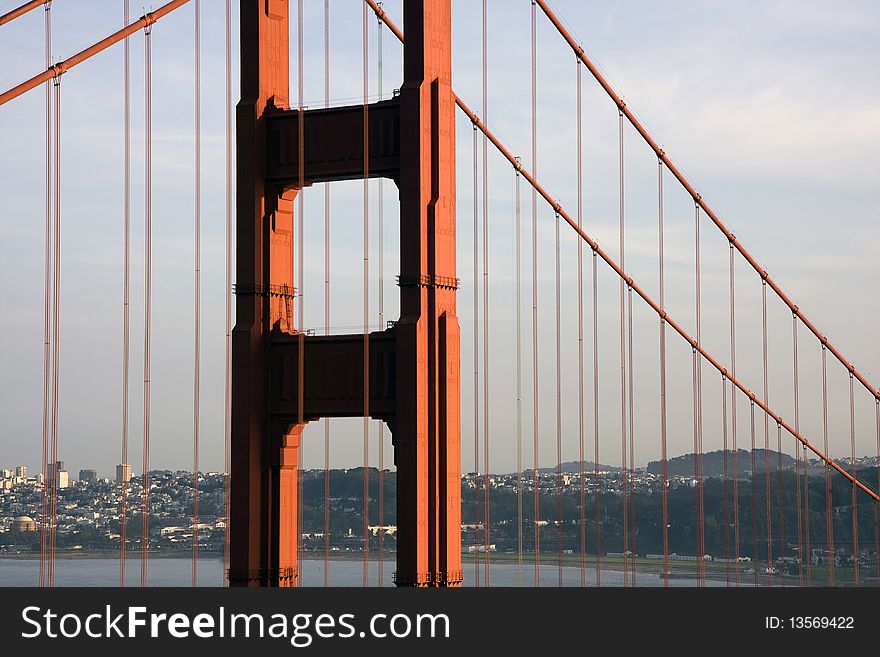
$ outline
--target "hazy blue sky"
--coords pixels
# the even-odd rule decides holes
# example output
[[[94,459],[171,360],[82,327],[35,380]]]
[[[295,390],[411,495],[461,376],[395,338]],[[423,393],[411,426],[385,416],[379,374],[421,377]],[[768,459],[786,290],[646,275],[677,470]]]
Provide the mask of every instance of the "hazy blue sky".
[[[880,379],[876,282],[880,273],[880,44],[880,8],[875,1],[665,1],[557,0],[552,4],[640,117],[740,238],[806,311],[873,381]],[[122,46],[115,47],[64,76],[62,84],[62,281],[59,455],[72,471],[91,466],[107,477],[120,459],[122,274]],[[188,5],[154,27],[154,278],[152,467],[189,468],[192,459],[193,135],[193,7]],[[39,467],[42,366],[42,290],[44,198],[44,95],[37,90],[0,108],[0,467]],[[224,261],[224,2],[202,0],[203,322],[202,468],[221,469],[223,464]],[[491,470],[510,470],[516,467],[514,312],[513,172],[498,155],[490,152],[490,382]],[[490,0],[488,123],[530,168],[530,0]],[[539,11],[538,175],[569,210],[575,210],[575,58]],[[584,226],[617,255],[617,112],[584,70]],[[462,466],[473,468],[473,263],[472,130],[467,120],[458,115],[459,311],[462,327]],[[133,169],[131,463],[140,470],[143,293],[143,36],[132,37]],[[361,183],[332,186],[332,322],[335,332],[361,331]],[[627,268],[652,294],[657,292],[656,159],[630,127],[626,131]],[[552,209],[539,208],[540,466],[555,465],[556,432]],[[600,460],[617,464],[620,458],[617,280],[600,264]],[[667,296],[670,313],[693,328],[693,206],[687,196],[666,177]],[[635,301],[636,463],[659,457],[657,321],[641,302]],[[563,459],[577,459],[577,241],[563,226]],[[360,0],[331,0],[331,104],[355,103],[362,93]],[[122,0],[54,0],[53,56],[59,60],[118,28],[122,21]],[[703,330],[707,348],[727,363],[727,247],[715,229],[703,223]],[[454,88],[475,109],[481,108],[480,1],[454,0]],[[42,11],[0,28],[0,87],[6,88],[43,69]],[[739,371],[747,384],[760,391],[760,288],[756,275],[738,263]],[[323,188],[305,192],[307,263],[303,287],[307,327],[323,325]],[[693,440],[689,348],[670,335],[670,454],[691,452]],[[791,319],[779,302],[770,301],[770,402],[791,419]],[[819,444],[822,440],[818,348],[801,332],[801,428]],[[305,0],[305,105],[323,103],[322,1]],[[386,319],[397,316],[396,201],[393,183],[384,183]],[[831,369],[831,455],[849,452],[849,408],[845,373]],[[531,467],[530,283],[523,281],[523,466]],[[332,464],[343,467],[361,464],[361,422],[333,421]],[[704,374],[705,450],[721,448],[720,378],[707,368]],[[855,399],[858,452],[875,452],[873,405],[861,390]],[[384,93],[400,85],[401,47],[384,32]],[[592,334],[587,332],[586,453],[592,455]],[[304,457],[307,468],[322,464],[322,426],[306,430]],[[377,190],[374,186],[371,298],[378,323]],[[523,186],[523,267],[530,268],[530,192]],[[739,398],[738,445],[749,445],[749,409]],[[376,93],[376,21],[370,14],[371,93]],[[131,3],[134,17],[160,4]],[[384,3],[400,23],[402,1]],[[0,13],[20,3],[0,0]],[[386,433],[386,467],[391,463],[390,440]],[[757,440],[763,444],[763,423],[759,416]],[[375,429],[370,462],[377,463]]]

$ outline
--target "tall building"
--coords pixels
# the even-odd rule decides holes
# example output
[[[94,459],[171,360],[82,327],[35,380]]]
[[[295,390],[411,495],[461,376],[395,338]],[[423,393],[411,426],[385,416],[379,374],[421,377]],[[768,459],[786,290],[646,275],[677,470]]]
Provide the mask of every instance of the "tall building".
[[[15,478],[26,479],[28,474],[27,466],[17,466],[15,469]]]
[[[81,469],[79,472],[79,480],[84,482],[88,482],[97,480],[97,475],[96,470],[92,469]]]
[[[64,461],[57,461],[53,463],[47,463],[46,470],[46,478],[48,482],[54,481],[57,473],[62,470],[65,470],[65,466]]]
[[[47,473],[46,478],[48,484],[56,483],[59,489],[67,488],[69,483],[69,477],[68,472],[65,467],[64,462],[59,460],[54,463],[47,464]]]
[[[116,483],[120,484],[123,483],[127,483],[130,481],[132,474],[132,468],[130,464],[118,464],[116,467]]]

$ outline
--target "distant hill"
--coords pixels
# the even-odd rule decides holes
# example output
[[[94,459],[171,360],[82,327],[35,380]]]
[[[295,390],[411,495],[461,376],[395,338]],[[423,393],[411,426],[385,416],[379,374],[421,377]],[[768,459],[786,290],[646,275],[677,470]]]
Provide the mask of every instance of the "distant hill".
[[[796,462],[794,458],[786,454],[781,454],[773,450],[754,449],[756,468],[759,473],[764,471],[766,453],[769,468],[772,472],[776,470],[781,458],[781,465],[783,470],[794,469]],[[703,454],[702,465],[704,477],[721,477],[724,473],[724,450],[719,450]],[[667,473],[671,476],[688,476],[694,474],[694,453],[668,459]],[[751,452],[740,448],[736,453],[736,478],[747,478],[752,468],[752,461]],[[662,461],[650,461],[647,466],[647,472],[659,475],[662,469]],[[731,450],[727,450],[727,457],[728,476],[734,476],[733,458],[735,453]]]
[[[578,473],[580,470],[579,462],[575,461],[561,463],[562,472],[567,473]],[[601,471],[615,472],[620,470],[620,467],[599,464],[597,468]],[[592,472],[595,468],[594,462],[588,461],[583,461],[583,468],[585,472]],[[558,470],[554,467],[537,468],[539,473],[554,473]],[[528,469],[523,472],[532,472],[532,469]]]

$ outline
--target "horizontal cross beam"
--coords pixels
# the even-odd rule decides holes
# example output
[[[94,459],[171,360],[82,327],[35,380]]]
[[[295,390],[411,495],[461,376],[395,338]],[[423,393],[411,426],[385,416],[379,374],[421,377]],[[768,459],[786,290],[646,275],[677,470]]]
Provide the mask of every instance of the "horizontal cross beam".
[[[300,187],[322,182],[364,179],[364,146],[365,112],[369,147],[369,158],[367,170],[369,177],[399,178],[400,160],[400,104],[397,98],[366,105],[359,105],[309,110],[283,110],[267,116],[266,178],[282,187]],[[300,172],[300,153],[302,149],[304,166]],[[301,132],[305,136],[301,149],[300,142]]]

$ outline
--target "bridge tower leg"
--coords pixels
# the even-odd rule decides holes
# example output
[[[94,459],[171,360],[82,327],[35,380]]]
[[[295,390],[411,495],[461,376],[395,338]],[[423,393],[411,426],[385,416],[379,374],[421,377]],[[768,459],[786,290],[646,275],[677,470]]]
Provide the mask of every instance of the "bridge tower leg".
[[[301,428],[280,423],[269,413],[270,393],[270,335],[274,327],[291,332],[293,324],[286,310],[292,305],[293,277],[293,201],[296,191],[265,180],[267,116],[289,106],[289,9],[287,0],[242,0],[240,5],[241,97],[236,110],[237,153],[236,212],[236,323],[232,334],[231,485],[229,584],[233,586],[294,586],[296,582],[297,511],[296,496],[296,462]]]
[[[451,85],[451,0],[426,0],[406,3],[404,17],[404,83],[400,92],[401,158],[400,162],[401,318],[397,326],[397,417],[393,432],[398,485],[397,502],[398,542],[396,584],[415,586],[458,586],[461,582],[460,503],[460,339],[456,303],[455,106]]]
[[[368,105],[297,112],[288,108],[289,8],[287,0],[241,0],[242,97],[238,109],[236,325],[233,334],[232,381],[232,464],[229,583],[235,586],[295,586],[297,582],[297,455],[304,424],[317,418],[368,415],[386,422],[391,428],[397,474],[397,566],[394,580],[398,586],[459,586],[462,579],[460,545],[460,429],[459,328],[456,310],[455,193],[455,106],[451,86],[451,0],[408,0],[405,4],[404,81],[398,97]],[[365,364],[363,336],[305,336],[295,331],[291,313],[293,290],[293,202],[300,185],[362,177],[365,157],[370,177],[392,177],[400,192],[400,270],[401,317],[393,327],[369,334]],[[367,149],[362,145],[365,122],[369,127]]]

